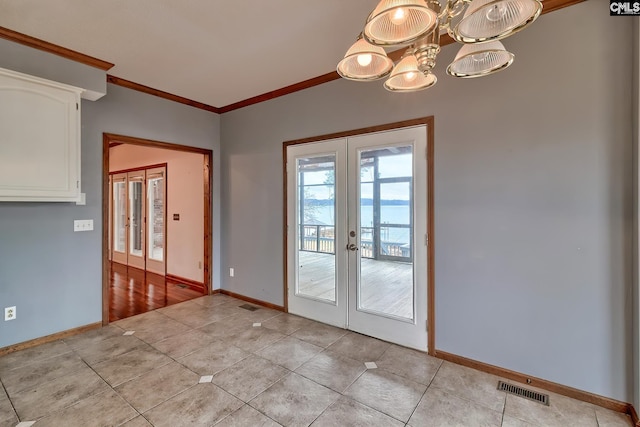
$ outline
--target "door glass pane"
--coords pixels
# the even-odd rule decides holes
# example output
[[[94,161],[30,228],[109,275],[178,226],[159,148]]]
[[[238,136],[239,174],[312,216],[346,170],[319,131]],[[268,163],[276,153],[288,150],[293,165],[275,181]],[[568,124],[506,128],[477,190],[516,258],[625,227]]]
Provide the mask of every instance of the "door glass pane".
[[[406,149],[411,147],[395,147],[384,150],[388,155],[384,155],[377,157],[378,161],[377,177],[382,179],[387,178],[406,177],[410,177],[412,172],[412,162],[413,160],[411,152],[406,153]]]
[[[129,251],[130,255],[142,256],[142,243],[143,219],[142,215],[143,209],[143,195],[142,191],[143,183],[142,181],[129,181],[129,188],[130,220],[130,234],[129,239],[130,244]]]
[[[298,187],[297,196],[298,217],[297,221],[298,265],[296,295],[336,302],[335,255],[335,167],[336,163],[335,154],[318,157],[302,158],[297,160]]]
[[[411,184],[408,180],[399,182],[382,182],[379,184],[380,204],[379,208],[380,214],[380,224],[379,231],[380,241],[379,250],[381,256],[411,258],[411,200]]]
[[[411,213],[409,207],[410,207],[411,187],[410,182],[380,183],[380,201],[381,223],[386,224],[398,224],[409,225]]]
[[[360,227],[361,235],[360,244],[361,256],[367,258],[373,258],[374,242],[374,217],[373,194],[373,182],[369,183],[361,182],[360,189]]]
[[[378,313],[389,316],[410,319],[414,319],[414,281],[412,247],[413,237],[412,216],[413,204],[412,183],[413,159],[412,146],[406,146],[359,151],[360,158],[359,185],[360,196],[359,201],[360,250],[358,254],[359,264],[359,280],[357,286],[358,310]]]
[[[148,240],[149,244],[148,251],[148,258],[162,262],[164,253],[164,189],[164,177],[153,178],[148,180],[148,191],[149,195],[148,200],[149,211],[148,228]]]
[[[124,253],[126,244],[126,191],[125,182],[115,182],[113,185],[113,234],[113,250],[119,252]]]

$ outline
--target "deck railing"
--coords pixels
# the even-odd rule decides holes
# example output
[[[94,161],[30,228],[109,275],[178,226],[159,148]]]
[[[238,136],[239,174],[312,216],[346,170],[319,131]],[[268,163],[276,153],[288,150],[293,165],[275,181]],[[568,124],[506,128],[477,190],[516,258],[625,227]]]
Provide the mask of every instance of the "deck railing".
[[[314,252],[329,253],[335,253],[335,226],[319,225],[304,225],[304,234],[302,238],[301,250]]]
[[[304,233],[301,239],[301,250],[311,252],[328,253],[335,254],[335,230],[334,226],[322,225],[303,225]],[[411,258],[411,246],[404,242],[398,242],[390,241],[383,235],[380,242],[382,255],[394,257]],[[373,238],[374,227],[361,227],[361,239],[360,244],[361,256],[364,258],[375,258]]]

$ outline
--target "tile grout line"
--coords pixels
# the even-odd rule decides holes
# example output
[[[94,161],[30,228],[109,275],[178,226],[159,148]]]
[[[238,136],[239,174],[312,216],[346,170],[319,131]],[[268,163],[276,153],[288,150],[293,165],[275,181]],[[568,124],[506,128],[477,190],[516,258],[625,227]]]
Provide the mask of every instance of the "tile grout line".
[[[198,385],[197,383],[169,397],[163,401],[152,407],[147,409],[144,413],[142,413],[132,406],[128,400],[119,394],[116,388],[107,383],[113,390],[119,396],[128,404],[142,417],[151,424],[151,422],[144,414],[150,411],[171,399],[184,393]],[[172,356],[171,356],[166,353],[161,351],[155,347],[150,343],[140,338],[136,338],[138,339],[153,349],[194,374],[200,376],[199,374],[188,367]],[[166,364],[155,368],[142,374],[128,380],[118,385],[125,384],[131,381],[133,381],[151,372],[156,369],[166,366],[172,362]],[[169,319],[178,322],[190,328],[187,332],[191,332],[199,329],[183,323],[179,321],[168,316],[165,315],[163,316]],[[162,339],[163,340],[156,341],[156,343],[179,335],[181,334],[176,334]],[[198,351],[203,349],[204,347],[182,356],[185,357]],[[232,394],[218,386],[214,384],[217,388],[218,387],[225,392],[233,396]],[[216,338],[214,341],[206,345],[205,347],[210,344],[218,340]],[[122,354],[126,354],[130,352],[126,352]],[[214,321],[209,323],[215,323]],[[243,358],[243,360],[247,358]]]
[[[422,401],[422,400],[431,386],[434,380],[441,368],[443,364],[443,362],[441,362],[438,367],[436,371],[427,385],[425,390],[422,394],[416,405],[410,415],[405,424],[408,425],[409,422],[415,413],[415,412]],[[432,356],[426,355],[427,357],[431,357]]]
[[[0,380],[0,385],[1,385],[4,392],[7,397],[7,399],[9,402],[15,415],[19,422],[21,421],[21,420],[13,403],[1,379]]]
[[[345,396],[341,393],[338,393],[338,397],[332,402],[319,414],[313,420],[309,425],[311,425],[319,418],[334,404],[343,396]],[[328,389],[332,391],[334,391],[327,387],[326,388]]]
[[[283,426],[279,422],[274,419],[267,414],[264,413],[257,408],[254,407],[247,402],[242,406],[244,406],[245,405],[249,407],[273,421],[280,426]],[[242,408],[242,407],[235,411],[231,414],[229,414],[229,416],[238,411]],[[219,423],[223,420],[221,420],[216,423],[217,424]]]
[[[124,400],[141,416],[151,424],[153,425],[149,419],[144,415],[146,414],[159,406],[176,397],[196,387],[200,383],[196,383],[169,397],[163,401],[149,408],[143,412],[139,411],[128,402],[127,399],[122,396],[114,389],[115,392]]]
[[[69,349],[68,351],[43,358],[39,360],[32,361],[26,364],[16,367],[7,370],[7,372],[27,367],[31,365],[49,360],[53,358],[57,357],[73,352],[73,348],[62,339],[57,340],[53,341],[29,348],[10,353],[1,357],[6,357],[12,354],[14,354],[47,345],[59,342],[65,344]]]
[[[6,372],[16,371],[25,368],[29,367],[36,364],[45,362],[50,361],[55,358],[64,356],[72,353],[76,356],[83,362],[84,362],[74,350],[71,346],[62,340],[57,341],[62,342],[69,347],[70,351],[56,355],[23,365]],[[49,379],[52,381],[74,373],[80,370],[82,368],[80,367],[60,375]],[[13,393],[14,395],[22,393],[30,389],[31,388],[22,388],[24,389],[19,389]],[[3,386],[8,398],[10,397],[7,389]]]
[[[71,353],[77,356],[89,369],[93,370],[83,358],[67,343],[62,339],[53,342],[60,342],[66,345],[70,350],[64,353],[42,359],[42,360],[31,363],[15,369],[20,369],[26,366],[45,361]],[[84,397],[51,413],[42,416],[36,419],[38,420],[42,419],[71,407],[90,397],[97,395],[102,393],[95,393]],[[10,403],[19,421],[21,420],[11,398],[2,381],[0,381]],[[75,373],[81,370],[81,367],[64,375],[62,375],[51,380],[59,379],[71,374]],[[15,394],[17,394],[30,390],[26,388]],[[110,387],[110,385],[105,381],[106,385]],[[103,381],[102,377],[100,377]]]
[[[107,385],[110,389],[133,409],[138,415],[142,415],[136,408],[131,405],[131,403],[118,393],[113,386],[106,381],[102,376],[79,355],[78,355],[85,364]],[[93,396],[100,394],[98,393],[87,397],[87,398]],[[82,399],[75,403],[78,403],[85,399]],[[125,423],[129,421],[131,420],[126,420]],[[132,419],[136,418],[134,415],[134,417],[130,419]],[[121,425],[124,424],[123,422]],[[101,363],[103,362],[98,362]],[[74,405],[69,405],[72,406]]]
[[[415,411],[422,398],[426,392],[426,389],[410,415],[408,420],[405,422],[399,419],[394,416],[383,411],[372,407],[365,403],[344,394],[344,392],[338,392],[324,385],[317,383],[316,381],[301,374],[295,373],[319,385],[335,392],[339,394],[339,397],[320,413],[314,420],[314,422],[332,405],[341,397],[344,397],[372,410],[378,412],[402,423],[407,425],[409,420]],[[344,390],[345,391],[348,389],[370,369],[366,369],[358,375]],[[353,358],[339,352],[335,352],[341,356],[358,362],[365,363],[361,361]],[[378,361],[382,358],[387,351],[393,347],[390,344],[386,350],[375,360]],[[395,375],[397,375],[383,368],[378,368],[383,371]],[[318,353],[320,354],[328,350],[328,349],[331,344]],[[435,373],[430,382],[435,378]],[[437,368],[439,369],[442,364]]]

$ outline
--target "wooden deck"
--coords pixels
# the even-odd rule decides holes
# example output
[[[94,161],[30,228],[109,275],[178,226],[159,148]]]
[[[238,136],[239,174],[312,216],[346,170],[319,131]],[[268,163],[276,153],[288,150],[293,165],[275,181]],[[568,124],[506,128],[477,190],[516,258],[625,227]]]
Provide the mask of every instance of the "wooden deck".
[[[374,311],[406,318],[413,318],[413,269],[411,263],[377,260],[362,258],[361,270],[360,301],[362,309]],[[318,298],[334,301],[335,263],[333,254],[299,251],[299,287],[300,293]]]

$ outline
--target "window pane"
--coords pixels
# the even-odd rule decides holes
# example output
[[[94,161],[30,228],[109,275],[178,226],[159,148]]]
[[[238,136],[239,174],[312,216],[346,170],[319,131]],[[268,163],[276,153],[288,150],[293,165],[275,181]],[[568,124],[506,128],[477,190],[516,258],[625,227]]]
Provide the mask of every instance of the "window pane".
[[[388,155],[380,156],[378,160],[378,178],[404,177],[412,176],[412,153],[409,152],[404,154]]]
[[[115,251],[123,253],[125,252],[126,238],[126,193],[125,182],[115,182],[113,186],[113,197],[114,201],[113,208],[113,219],[114,223],[113,230],[113,247]]]
[[[151,259],[162,262],[164,253],[164,190],[164,178],[154,178],[148,180],[149,204],[149,214],[148,227],[149,225],[148,239],[149,243],[148,254],[149,259]]]
[[[335,250],[335,155],[297,159],[298,175],[298,190],[297,198],[298,216],[297,220],[298,248],[298,257],[296,295],[336,302]]]
[[[414,278],[411,252],[412,232],[411,222],[412,190],[411,184],[412,166],[412,146],[405,147],[389,147],[380,149],[360,151],[360,198],[359,203],[360,223],[359,280],[357,286],[357,306],[359,310],[408,319],[414,319]]]
[[[143,201],[142,196],[142,181],[129,181],[130,223],[130,248],[129,252],[131,255],[142,256],[142,228],[143,224],[142,211],[143,211],[142,206]]]
[[[411,184],[408,182],[401,182],[397,183],[380,183],[380,222],[383,224],[404,224],[409,225],[411,222],[411,207],[410,203],[411,191]]]

